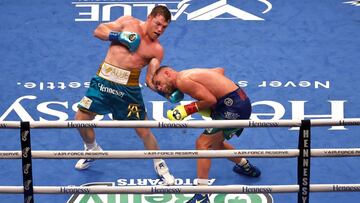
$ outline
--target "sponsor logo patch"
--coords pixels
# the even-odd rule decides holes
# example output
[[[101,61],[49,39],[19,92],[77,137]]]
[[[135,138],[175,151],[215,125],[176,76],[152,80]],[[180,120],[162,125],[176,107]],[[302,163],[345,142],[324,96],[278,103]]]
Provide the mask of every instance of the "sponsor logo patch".
[[[87,109],[89,109],[92,103],[92,100],[89,98],[85,96],[84,96],[80,102],[79,104],[83,107]]]

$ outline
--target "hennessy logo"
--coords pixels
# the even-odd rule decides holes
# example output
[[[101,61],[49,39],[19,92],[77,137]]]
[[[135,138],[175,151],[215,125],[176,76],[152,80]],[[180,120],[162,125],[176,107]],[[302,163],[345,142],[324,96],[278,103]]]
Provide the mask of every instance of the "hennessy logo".
[[[136,118],[140,119],[140,113],[138,113],[142,110],[139,109],[139,105],[137,104],[129,104],[128,109],[128,113],[127,117],[129,118],[133,115],[135,115]]]

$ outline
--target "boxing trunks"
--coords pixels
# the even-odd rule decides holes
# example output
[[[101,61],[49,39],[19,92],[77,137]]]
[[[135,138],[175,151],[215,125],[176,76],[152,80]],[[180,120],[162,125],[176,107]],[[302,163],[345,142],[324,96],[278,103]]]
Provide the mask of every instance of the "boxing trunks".
[[[140,87],[139,86],[139,78],[141,70],[136,69],[132,70],[127,70],[119,68],[105,62],[101,64],[96,76],[91,79],[90,85],[85,95],[77,106],[83,111],[87,111],[102,115],[112,113],[113,119],[116,120],[145,120],[145,107]]]
[[[251,103],[245,92],[239,87],[238,89],[220,98],[217,102],[212,108],[211,116],[210,117],[214,120],[246,120],[250,118],[251,113],[252,109],[251,107]],[[202,133],[206,135],[210,135],[220,131],[223,131],[225,139],[230,139],[235,135],[240,136],[244,128],[208,128]]]

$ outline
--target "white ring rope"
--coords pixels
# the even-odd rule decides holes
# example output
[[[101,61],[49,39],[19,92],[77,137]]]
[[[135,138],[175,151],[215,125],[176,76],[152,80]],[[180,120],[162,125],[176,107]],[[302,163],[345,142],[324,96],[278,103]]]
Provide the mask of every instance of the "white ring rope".
[[[167,150],[147,151],[32,151],[31,158],[44,159],[73,159],[84,158],[107,159],[120,159],[167,158],[204,158],[245,157],[278,157],[282,158],[293,157],[298,157],[300,154],[298,149],[269,149],[267,150],[183,150],[171,151]],[[299,192],[301,185],[264,185],[258,186],[236,185],[224,185],[222,186],[210,186],[206,187],[192,186],[83,186],[33,186],[33,192],[39,194],[119,194],[123,193],[130,194],[140,194],[169,193],[173,194],[216,193],[284,193]],[[31,121],[29,128],[135,128],[139,127],[156,128],[236,128],[259,127],[301,127],[302,120],[229,120],[195,121],[182,121],[172,122],[167,120],[161,121],[148,121]],[[340,149],[311,149],[310,154],[313,157],[335,157],[360,156],[360,148],[342,148]],[[360,191],[360,184],[310,184],[310,192],[349,192]],[[314,119],[310,120],[310,126],[337,126],[360,125],[360,118],[351,118],[342,120],[326,119]],[[17,159],[24,158],[27,152],[25,148],[23,151],[0,151],[0,159]],[[0,193],[24,193],[28,186],[0,186]],[[22,123],[18,121],[0,121],[0,128],[20,128]]]
[[[193,186],[34,186],[34,193],[41,194],[155,194],[162,194],[166,193],[175,194],[214,193],[290,193],[299,192],[299,185],[261,185],[257,186],[249,185],[219,185],[217,186],[209,186],[205,187]],[[353,192],[360,191],[360,184],[310,184],[310,192]],[[0,193],[12,193],[14,194],[24,192],[23,186],[0,186]]]
[[[240,157],[270,158],[282,158],[299,157],[299,149],[268,149],[266,150],[170,150],[159,150],[147,151],[143,150],[117,151],[36,151],[32,151],[32,159],[79,159],[83,158],[90,159],[88,158],[101,159],[135,159],[174,158],[217,158]],[[340,148],[332,149],[311,149],[311,157],[351,157],[360,156],[360,148]],[[22,151],[0,151],[0,159],[22,159]]]
[[[144,121],[30,121],[30,128],[84,128],[88,127],[99,128],[136,128],[140,127],[157,128],[236,128],[259,127],[299,127],[301,124],[301,120],[289,120],[283,119],[285,120],[213,120],[177,121],[170,121],[166,120],[160,121],[152,121],[148,120]],[[337,126],[356,125],[360,125],[360,118],[348,118],[343,120],[325,119],[311,119],[311,126]],[[0,121],[0,128],[20,128],[20,121]]]

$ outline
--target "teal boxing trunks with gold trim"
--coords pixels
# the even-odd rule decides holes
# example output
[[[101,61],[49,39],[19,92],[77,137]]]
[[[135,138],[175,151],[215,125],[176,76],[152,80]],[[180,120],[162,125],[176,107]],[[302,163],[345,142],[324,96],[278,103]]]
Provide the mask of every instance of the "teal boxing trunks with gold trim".
[[[138,79],[140,74],[140,70],[127,70],[119,68],[105,62],[101,66],[96,76],[91,79],[89,88],[85,95],[79,103],[78,108],[83,111],[91,112],[102,115],[112,113],[114,120],[144,120],[146,112],[141,90],[139,86]]]

